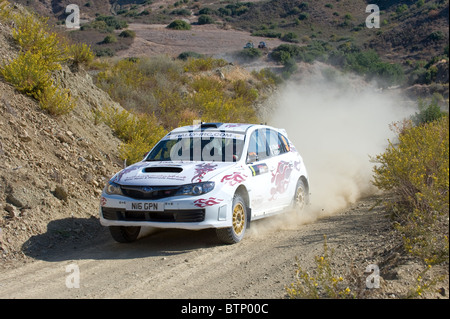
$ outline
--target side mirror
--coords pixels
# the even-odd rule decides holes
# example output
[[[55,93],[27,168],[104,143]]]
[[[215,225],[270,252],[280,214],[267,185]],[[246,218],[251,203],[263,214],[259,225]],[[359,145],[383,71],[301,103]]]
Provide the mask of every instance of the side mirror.
[[[258,156],[254,153],[249,153],[247,156],[247,163],[252,163],[258,160]]]

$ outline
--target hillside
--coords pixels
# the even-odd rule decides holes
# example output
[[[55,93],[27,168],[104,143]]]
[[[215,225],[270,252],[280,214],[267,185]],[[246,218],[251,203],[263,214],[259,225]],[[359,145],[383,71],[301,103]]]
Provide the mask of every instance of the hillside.
[[[94,122],[92,111],[108,105],[121,109],[120,105],[111,100],[108,95],[93,84],[91,77],[83,71],[74,73],[65,67],[55,75],[65,87],[70,87],[73,96],[77,101],[77,106],[70,116],[55,117],[42,110],[36,100],[20,93],[4,81],[0,81],[0,241],[1,266],[8,266],[10,261],[22,260],[24,252],[35,247],[23,247],[24,243],[31,237],[48,231],[52,232],[45,242],[38,243],[40,250],[53,245],[68,234],[78,234],[82,237],[89,233],[82,230],[96,224],[88,221],[96,216],[98,208],[98,197],[106,180],[121,167],[117,152],[120,142],[106,125]],[[8,59],[17,54],[17,49],[11,37],[11,29],[6,25],[0,25],[0,59]],[[49,222],[56,219],[63,221],[57,229],[46,229]],[[85,222],[73,223],[74,218]]]
[[[176,19],[185,19],[195,25],[200,15],[206,15],[211,17],[210,23],[223,27],[240,29],[255,33],[266,34],[268,38],[277,37],[290,32],[296,35],[295,39],[305,42],[309,39],[317,39],[338,45],[349,40],[362,47],[374,49],[387,59],[405,62],[406,59],[421,60],[428,60],[432,57],[443,54],[449,38],[448,24],[449,20],[449,2],[441,0],[421,1],[404,1],[388,0],[375,2],[381,10],[380,19],[380,29],[369,29],[365,27],[365,20],[369,14],[365,12],[366,6],[374,1],[360,0],[356,1],[346,0],[319,0],[312,2],[297,0],[235,1],[224,2],[220,1],[109,1],[105,0],[77,1],[64,0],[54,1],[47,0],[31,2],[24,0],[16,1],[30,6],[41,14],[53,17],[63,22],[68,15],[64,11],[67,4],[77,4],[80,8],[80,16],[83,21],[92,21],[99,15],[114,15],[128,23],[149,24],[167,24]]]
[[[383,62],[387,63],[378,73],[390,76],[401,69],[400,78],[389,80],[387,86],[401,85],[412,98],[427,98],[436,93],[444,102],[449,96],[448,40],[449,36],[449,0],[413,1],[378,1],[380,12],[380,28],[366,28],[365,23],[368,14],[365,10],[370,1],[330,0],[319,0],[312,2],[298,0],[262,1],[119,1],[92,0],[87,2],[75,1],[80,7],[81,29],[66,32],[73,42],[89,43],[98,57],[125,57],[169,55],[175,57],[185,51],[225,58],[233,63],[243,63],[237,56],[247,42],[251,41],[257,45],[261,41],[265,41],[269,48],[248,67],[256,68],[271,67],[277,72],[280,61],[273,58],[272,52],[282,44],[304,47],[306,57],[295,57],[296,62],[310,62],[316,60],[330,64],[346,71],[358,72],[368,67],[352,66],[348,56],[353,60],[366,60],[367,56],[358,56],[359,52],[375,51]],[[63,10],[70,0],[31,2],[23,0],[20,2],[31,6],[37,11],[54,19],[65,32],[64,22],[67,15]],[[167,25],[173,20],[183,20],[189,22],[191,31],[166,29]],[[387,68],[387,64],[393,64],[397,69]],[[199,17],[204,18],[199,24]],[[130,32],[122,35],[125,30]]]

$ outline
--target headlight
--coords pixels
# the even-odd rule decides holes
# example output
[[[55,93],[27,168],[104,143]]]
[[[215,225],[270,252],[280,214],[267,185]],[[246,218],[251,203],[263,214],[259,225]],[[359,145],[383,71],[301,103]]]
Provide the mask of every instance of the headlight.
[[[109,181],[106,185],[104,189],[105,192],[110,195],[123,195],[122,191],[121,190],[120,185],[117,184],[113,182]]]
[[[192,195],[196,196],[204,194],[209,192],[213,190],[216,183],[212,182],[202,182],[200,183],[190,184],[182,186],[179,190],[178,189],[177,195]]]

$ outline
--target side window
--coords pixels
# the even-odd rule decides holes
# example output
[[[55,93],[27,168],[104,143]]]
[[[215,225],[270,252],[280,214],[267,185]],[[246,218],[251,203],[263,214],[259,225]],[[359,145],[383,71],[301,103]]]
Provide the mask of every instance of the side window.
[[[281,134],[279,135],[284,147],[286,152],[289,152],[290,150],[290,146],[288,140],[284,135]]]
[[[266,141],[266,135],[264,130],[258,130],[254,132],[253,132],[250,138],[247,157],[247,162],[251,162],[258,161],[262,160],[268,157],[270,153],[268,151]]]
[[[272,130],[268,130],[267,133],[269,150],[270,152],[270,156],[276,156],[286,152],[285,144],[281,138],[281,134],[277,132]]]

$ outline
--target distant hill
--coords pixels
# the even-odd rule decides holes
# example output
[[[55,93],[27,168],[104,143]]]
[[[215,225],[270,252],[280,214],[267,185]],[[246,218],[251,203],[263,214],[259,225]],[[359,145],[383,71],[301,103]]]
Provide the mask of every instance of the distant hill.
[[[77,4],[80,8],[81,19],[92,20],[99,15],[114,15],[130,23],[168,23],[175,19],[186,19],[196,24],[200,14],[210,16],[215,23],[226,25],[270,37],[281,37],[289,32],[295,35],[289,39],[305,43],[309,39],[318,39],[338,45],[344,41],[351,41],[364,48],[372,48],[387,59],[398,62],[406,59],[427,60],[434,56],[443,54],[448,47],[449,33],[449,0],[411,0],[407,1],[391,0],[357,0],[316,0],[312,1],[294,0],[240,1],[199,0],[195,1],[181,0],[176,1],[136,0],[109,0],[43,0],[39,1],[17,0],[18,3],[31,7],[41,14],[64,20],[66,16],[65,7],[69,4]],[[364,24],[369,13],[365,12],[367,4],[377,4],[381,11],[379,29],[368,29]]]

